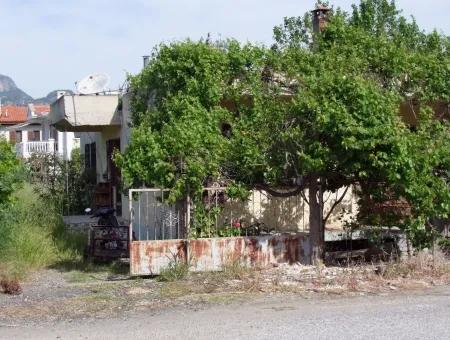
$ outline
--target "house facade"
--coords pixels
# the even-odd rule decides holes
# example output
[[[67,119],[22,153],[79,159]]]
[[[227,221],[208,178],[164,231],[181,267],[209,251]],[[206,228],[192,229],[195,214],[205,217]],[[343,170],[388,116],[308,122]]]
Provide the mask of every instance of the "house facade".
[[[76,133],[80,140],[80,151],[83,158],[85,169],[94,169],[97,176],[97,186],[95,196],[95,207],[108,206],[114,206],[119,216],[127,212],[123,208],[126,198],[121,194],[120,181],[121,176],[119,170],[113,162],[113,154],[115,150],[123,151],[128,143],[129,128],[127,123],[128,107],[128,95],[121,96],[117,92],[103,95],[77,95],[67,94],[62,96],[52,103],[49,118],[50,124],[60,131]]]
[[[30,157],[35,153],[45,153],[56,154],[65,160],[70,160],[73,149],[79,147],[79,140],[73,132],[59,131],[53,126],[48,118],[50,111],[50,105],[41,105],[29,104],[28,106],[22,107],[5,107],[3,117],[6,122],[7,117],[10,124],[3,126],[3,136],[15,146],[17,157],[25,159]]]
[[[15,144],[17,140],[22,141],[22,131],[19,129],[15,129],[14,126],[25,123],[27,119],[27,106],[0,105],[0,137],[2,137],[14,144]]]
[[[95,203],[97,207],[106,206],[114,207],[119,215],[126,221],[130,219],[130,214],[128,205],[129,199],[124,193],[121,184],[121,175],[113,160],[114,150],[125,151],[130,139],[130,93],[123,94],[89,95],[64,95],[51,105],[50,121],[58,130],[77,132],[80,138],[80,151],[84,160],[85,168],[95,169],[97,176],[97,189],[95,195]],[[302,203],[300,196],[295,218],[275,221],[275,215],[268,211],[282,211],[289,207],[293,210],[292,199],[272,199],[268,204],[266,195],[262,195],[261,192],[255,192],[247,206],[260,210],[265,208],[267,219],[266,224],[278,224],[284,231],[307,230],[309,225],[308,212],[309,208],[307,204]],[[328,230],[338,230],[342,229],[341,213],[345,210],[348,214],[345,218],[349,219],[357,213],[357,202],[352,190],[349,190],[327,224]],[[339,193],[329,194],[330,198],[326,204],[328,210],[343,192],[342,189]]]

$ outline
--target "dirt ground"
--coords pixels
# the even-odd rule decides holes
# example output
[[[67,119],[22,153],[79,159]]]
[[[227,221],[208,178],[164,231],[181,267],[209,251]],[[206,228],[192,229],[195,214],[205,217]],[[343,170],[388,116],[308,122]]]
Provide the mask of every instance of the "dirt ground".
[[[236,266],[230,268],[224,272],[210,273],[191,273],[184,279],[172,282],[160,282],[155,278],[131,278],[126,275],[99,270],[83,271],[62,271],[50,269],[35,273],[23,285],[23,294],[15,296],[0,294],[0,327],[14,327],[24,323],[31,324],[99,318],[120,317],[129,313],[141,311],[160,311],[181,306],[196,309],[206,305],[226,304],[254,299],[277,294],[292,295],[298,298],[333,298],[343,296],[383,295],[411,290],[421,290],[450,283],[450,274],[449,270],[415,272],[409,267],[394,267],[369,265],[353,267],[318,267],[295,265],[283,265],[263,270],[247,269]]]

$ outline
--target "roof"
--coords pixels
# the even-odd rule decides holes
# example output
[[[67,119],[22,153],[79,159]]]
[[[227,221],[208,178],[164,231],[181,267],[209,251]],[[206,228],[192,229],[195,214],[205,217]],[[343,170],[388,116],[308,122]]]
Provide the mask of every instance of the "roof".
[[[19,106],[8,105],[4,106],[1,106],[0,117],[0,124],[16,124],[25,122],[27,119],[27,107],[25,106]]]
[[[8,131],[20,130],[27,127],[32,126],[41,126],[42,122],[41,121],[38,116],[38,118],[29,119],[29,120],[23,123],[16,124],[14,125],[10,125],[3,128],[3,130]]]
[[[47,115],[50,111],[50,105],[41,105],[29,104],[29,108],[32,113],[32,115],[39,116]]]

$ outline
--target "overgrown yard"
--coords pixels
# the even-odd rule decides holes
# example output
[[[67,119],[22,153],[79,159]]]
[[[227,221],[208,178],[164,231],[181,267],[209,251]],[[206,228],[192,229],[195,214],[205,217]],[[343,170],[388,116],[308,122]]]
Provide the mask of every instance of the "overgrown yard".
[[[437,256],[433,259],[430,254],[422,253],[412,259],[399,263],[345,267],[331,267],[292,265],[282,265],[264,270],[244,268],[233,262],[221,272],[203,273],[187,273],[179,268],[173,269],[177,272],[156,278],[131,278],[125,273],[127,267],[93,266],[70,270],[66,267],[35,272],[23,284],[23,294],[14,296],[0,294],[0,322],[4,325],[14,326],[24,321],[37,322],[99,317],[125,316],[129,312],[145,309],[157,312],[163,309],[182,305],[196,309],[208,304],[225,304],[247,300],[266,295],[278,294],[285,298],[292,295],[300,296],[306,299],[315,298],[329,298],[339,296],[354,296],[378,294],[388,294],[415,289],[423,289],[438,285],[450,284],[450,263],[441,256]]]
[[[13,203],[0,211],[0,281],[19,281],[25,279],[27,275],[35,271],[53,266],[75,266],[82,261],[82,251],[86,241],[86,236],[82,234],[69,233],[64,226],[61,213],[53,206],[38,196],[30,185],[26,185],[14,194]]]

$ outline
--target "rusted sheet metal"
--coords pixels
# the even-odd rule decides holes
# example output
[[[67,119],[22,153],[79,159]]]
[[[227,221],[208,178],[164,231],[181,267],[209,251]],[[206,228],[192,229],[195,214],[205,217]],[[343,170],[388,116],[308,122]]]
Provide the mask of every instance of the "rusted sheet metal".
[[[131,275],[156,275],[160,273],[161,269],[165,268],[173,261],[187,262],[187,240],[156,240],[154,241],[134,241],[131,243],[130,260],[130,269]]]
[[[162,268],[166,267],[174,260],[189,263],[191,271],[214,271],[221,270],[223,266],[238,261],[245,266],[254,267],[267,267],[275,264],[286,263],[294,263],[298,262],[308,264],[310,263],[310,251],[307,234],[284,234],[280,235],[273,235],[249,237],[217,238],[209,238],[193,240],[169,240],[132,242],[131,249],[131,275],[148,275],[159,274]]]
[[[190,240],[188,249],[191,268],[194,271],[211,271],[220,270],[225,265],[238,261],[245,266],[254,267],[267,267],[275,264],[284,263],[294,263],[299,262],[306,263],[310,263],[310,254],[307,239],[308,236],[303,234],[287,235],[274,235],[250,237],[217,238]]]

